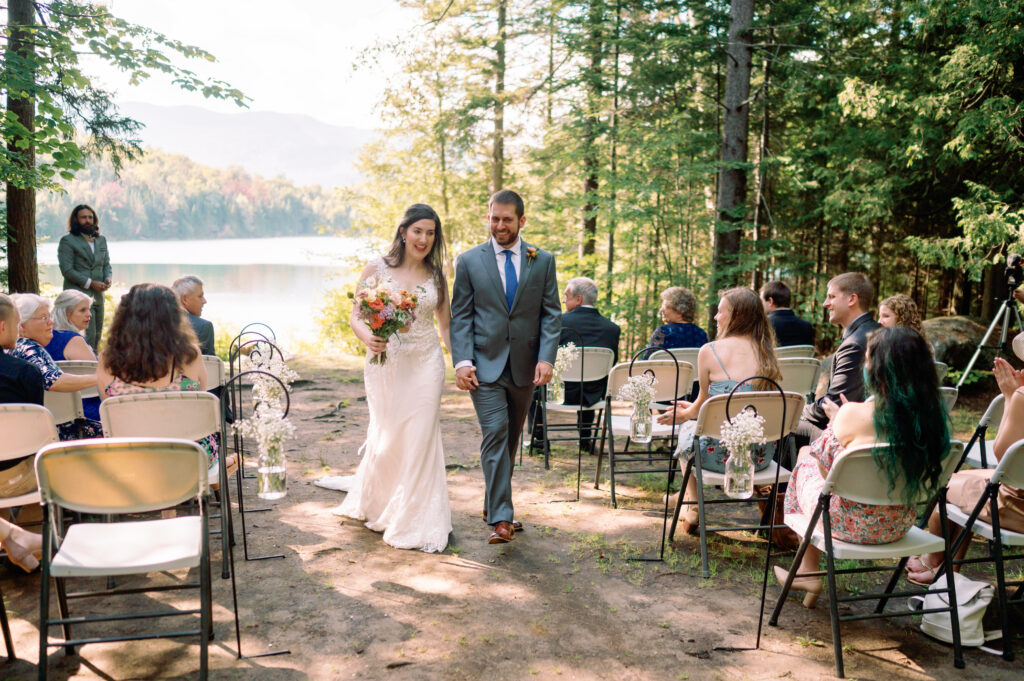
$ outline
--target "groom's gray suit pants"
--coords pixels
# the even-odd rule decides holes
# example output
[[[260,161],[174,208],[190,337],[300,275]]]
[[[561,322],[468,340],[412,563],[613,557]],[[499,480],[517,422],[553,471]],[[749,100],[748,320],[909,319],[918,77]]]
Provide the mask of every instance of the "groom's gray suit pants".
[[[511,480],[515,457],[519,446],[524,422],[534,387],[531,383],[521,387],[514,384],[507,364],[498,381],[491,383],[482,383],[470,393],[482,431],[481,462],[486,487],[484,507],[487,512],[487,522],[492,525],[502,521],[512,522],[514,517],[511,493]]]

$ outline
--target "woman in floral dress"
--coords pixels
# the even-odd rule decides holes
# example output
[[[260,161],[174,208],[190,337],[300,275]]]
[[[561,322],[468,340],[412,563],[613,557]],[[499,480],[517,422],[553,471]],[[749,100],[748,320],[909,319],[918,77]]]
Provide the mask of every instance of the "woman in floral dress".
[[[829,511],[833,538],[851,543],[880,544],[892,542],[903,536],[916,522],[916,510],[911,500],[916,499],[921,491],[935,492],[950,440],[946,411],[939,396],[938,383],[928,345],[919,333],[908,327],[878,329],[869,338],[865,363],[865,383],[874,399],[861,403],[847,403],[834,412],[832,423],[816,441],[802,449],[787,490],[784,512],[810,516],[813,512],[831,466],[847,449],[886,441],[892,446],[876,450],[875,457],[890,484],[904,479],[907,503],[887,506],[866,505],[835,497],[830,500]],[[822,589],[821,578],[808,576],[795,578],[792,589],[806,592],[805,607],[813,607]],[[819,571],[820,551],[809,545],[799,567],[800,573]],[[788,570],[776,566],[775,571],[780,583],[785,581]]]

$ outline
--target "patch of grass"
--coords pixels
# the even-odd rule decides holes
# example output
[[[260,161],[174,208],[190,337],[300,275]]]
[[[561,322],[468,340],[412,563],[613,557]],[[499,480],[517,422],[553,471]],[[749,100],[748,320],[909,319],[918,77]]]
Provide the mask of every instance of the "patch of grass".
[[[796,640],[799,645],[803,647],[824,647],[824,642],[820,640],[812,638],[809,636],[798,636]]]

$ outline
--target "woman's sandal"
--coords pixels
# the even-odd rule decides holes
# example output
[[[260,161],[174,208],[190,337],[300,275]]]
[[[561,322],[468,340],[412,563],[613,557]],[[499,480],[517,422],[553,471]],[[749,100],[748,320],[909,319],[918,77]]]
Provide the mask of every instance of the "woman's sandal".
[[[35,571],[39,566],[39,560],[42,554],[41,550],[33,551],[20,544],[10,536],[2,542],[3,547],[6,552],[8,559],[15,565],[29,573]]]
[[[908,561],[906,566],[907,578],[908,581],[919,586],[926,587],[930,586],[935,580],[941,565],[933,567],[929,566],[925,561],[923,556],[912,556]]]
[[[823,580],[819,577],[809,577],[795,577],[791,584],[790,590],[801,591],[805,592],[803,603],[804,607],[808,609],[813,609],[819,597],[823,590]],[[780,566],[775,566],[774,571],[776,578],[780,585],[784,585],[790,571]]]

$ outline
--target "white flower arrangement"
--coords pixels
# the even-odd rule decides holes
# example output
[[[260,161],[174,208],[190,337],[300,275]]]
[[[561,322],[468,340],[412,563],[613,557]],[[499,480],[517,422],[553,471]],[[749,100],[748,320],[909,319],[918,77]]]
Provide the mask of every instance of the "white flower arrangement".
[[[565,345],[558,347],[555,363],[553,369],[553,376],[560,379],[571,364],[579,359],[582,353],[582,349],[576,346],[572,341]]]
[[[657,383],[657,379],[652,375],[647,373],[629,377],[626,382],[621,385],[617,393],[617,399],[640,405],[649,404],[654,398],[654,387]]]
[[[273,405],[279,407],[284,396],[284,392],[300,376],[288,366],[281,356],[268,354],[259,354],[254,360],[251,356],[243,358],[241,365],[243,371],[255,370],[267,372],[279,379],[280,383],[267,376],[260,374],[253,374],[253,399],[258,404]]]
[[[751,444],[765,444],[764,427],[765,419],[750,408],[746,408],[738,414],[732,417],[731,423],[727,418],[722,424],[720,431],[721,436],[720,440],[726,447],[730,453],[746,452]]]
[[[257,442],[261,452],[279,451],[285,440],[294,436],[295,426],[285,418],[283,411],[279,406],[266,403],[257,404],[252,417],[233,423],[234,430],[244,436],[254,438]]]

